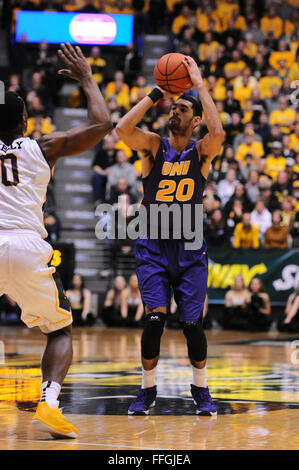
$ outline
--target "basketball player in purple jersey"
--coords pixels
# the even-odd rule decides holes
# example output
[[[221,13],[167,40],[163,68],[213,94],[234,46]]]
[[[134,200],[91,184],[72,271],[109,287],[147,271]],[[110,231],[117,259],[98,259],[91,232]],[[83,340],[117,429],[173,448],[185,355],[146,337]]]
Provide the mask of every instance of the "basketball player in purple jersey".
[[[156,395],[155,374],[160,352],[160,343],[169,307],[170,288],[172,287],[176,302],[180,308],[182,328],[187,341],[188,353],[193,373],[191,392],[196,408],[197,415],[217,415],[217,410],[212,400],[206,382],[207,341],[202,324],[202,315],[207,287],[208,264],[205,241],[199,249],[186,249],[186,239],[165,239],[160,236],[156,239],[151,238],[148,232],[146,238],[139,237],[135,246],[139,287],[146,312],[146,321],[141,340],[142,368],[142,386],[128,411],[130,415],[148,414],[151,407],[155,405]],[[120,138],[131,148],[142,153],[142,172],[144,191],[143,204],[148,212],[151,205],[164,204],[170,205],[174,203],[179,205],[190,204],[192,209],[198,204],[202,204],[202,197],[211,162],[220,151],[224,136],[223,128],[214,103],[204,83],[200,72],[194,60],[189,56],[183,60],[192,82],[199,92],[200,102],[189,95],[181,95],[174,104],[169,115],[169,138],[162,138],[154,133],[145,131],[136,127],[145,114],[156,101],[172,95],[158,87],[145,97],[126,114],[117,125],[116,131]],[[191,140],[192,133],[201,121],[202,109],[209,132],[199,141]]]

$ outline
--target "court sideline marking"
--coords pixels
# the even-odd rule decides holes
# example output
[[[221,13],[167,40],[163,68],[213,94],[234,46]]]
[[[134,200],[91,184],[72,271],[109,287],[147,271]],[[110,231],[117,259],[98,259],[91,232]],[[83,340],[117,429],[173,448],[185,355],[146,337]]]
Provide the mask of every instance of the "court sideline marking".
[[[6,439],[4,438],[0,438],[0,441],[4,441],[9,442],[7,441],[20,442],[27,442],[27,443],[31,442],[40,443],[38,444],[47,443],[64,444],[71,445],[74,443],[78,444],[78,445],[97,446],[111,447],[115,447],[119,449],[123,447],[130,449],[139,450],[139,449],[150,450],[166,450],[164,449],[160,449],[155,447],[155,449],[142,446],[138,448],[136,447],[119,444],[120,445],[112,444],[108,444],[90,443],[78,442],[74,441],[70,442],[62,441],[57,439],[49,440],[31,440],[21,439],[17,438],[17,439],[10,438]]]

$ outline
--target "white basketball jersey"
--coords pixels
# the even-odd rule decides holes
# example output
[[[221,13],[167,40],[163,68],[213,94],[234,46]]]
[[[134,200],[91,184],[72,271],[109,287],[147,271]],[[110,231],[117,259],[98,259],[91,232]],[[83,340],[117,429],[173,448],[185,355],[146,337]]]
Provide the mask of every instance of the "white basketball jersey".
[[[13,230],[17,229],[26,230],[32,230],[38,232],[44,239],[47,235],[47,231],[44,229],[42,208],[45,201],[47,186],[51,177],[51,170],[37,142],[29,138],[21,137],[13,141],[11,145],[7,146],[0,139],[0,162],[1,166],[0,173],[0,230]]]

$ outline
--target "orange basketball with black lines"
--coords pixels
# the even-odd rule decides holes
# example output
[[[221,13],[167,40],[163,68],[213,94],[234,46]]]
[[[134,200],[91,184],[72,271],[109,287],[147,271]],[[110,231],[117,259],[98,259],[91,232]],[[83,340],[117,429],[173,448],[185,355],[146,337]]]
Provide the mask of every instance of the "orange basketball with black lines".
[[[154,70],[154,76],[156,84],[163,89],[172,93],[178,94],[182,94],[193,87],[193,85],[191,81],[186,67],[183,61],[185,57],[182,53],[169,53],[161,57],[157,63]]]

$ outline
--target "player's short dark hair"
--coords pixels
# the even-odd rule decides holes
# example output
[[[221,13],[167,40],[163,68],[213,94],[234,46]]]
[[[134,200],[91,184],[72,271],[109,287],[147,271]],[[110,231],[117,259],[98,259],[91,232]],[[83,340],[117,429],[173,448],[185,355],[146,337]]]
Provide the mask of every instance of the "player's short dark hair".
[[[177,99],[183,99],[188,101],[192,103],[193,111],[195,116],[203,117],[202,116],[202,104],[198,101],[192,95],[185,93],[178,97],[180,98]]]
[[[4,131],[8,131],[17,128],[21,124],[23,116],[24,108],[24,102],[22,98],[13,92],[7,91],[4,98],[5,99],[4,104],[0,104],[0,130]]]

